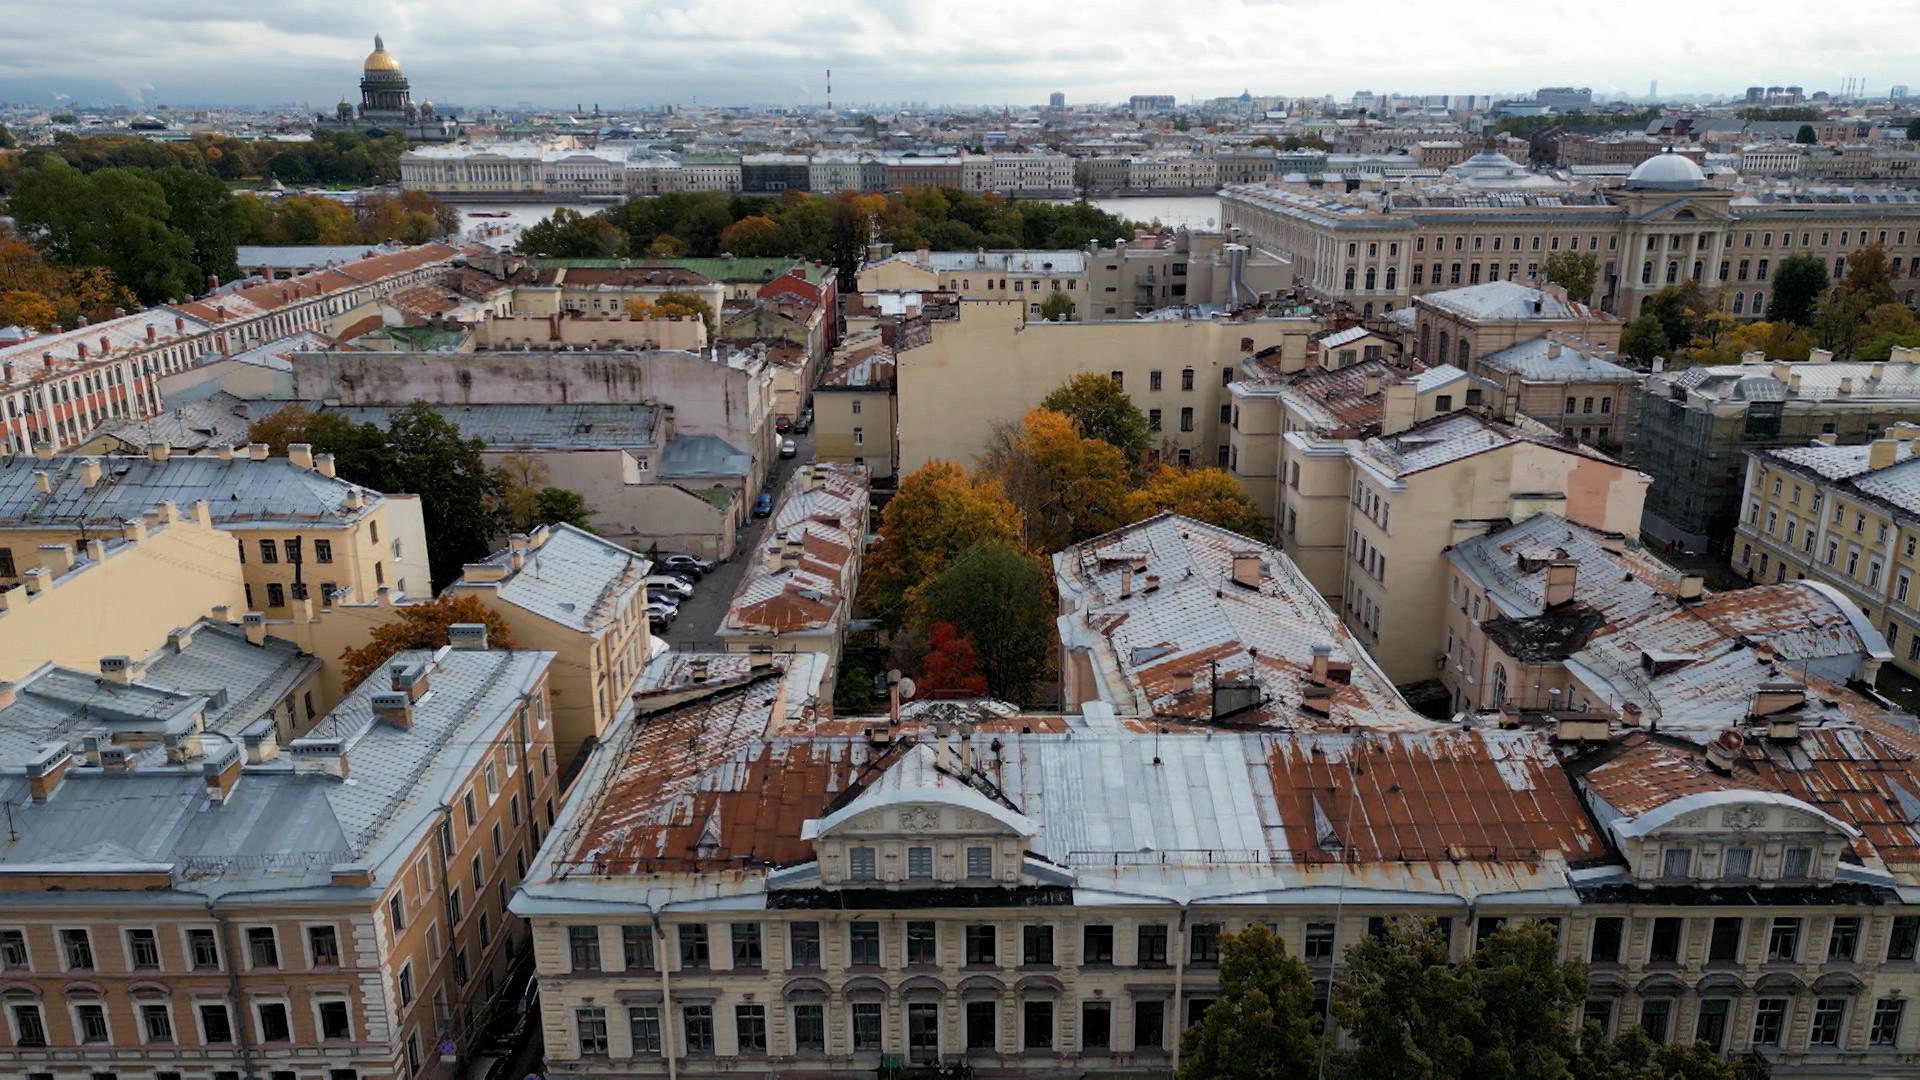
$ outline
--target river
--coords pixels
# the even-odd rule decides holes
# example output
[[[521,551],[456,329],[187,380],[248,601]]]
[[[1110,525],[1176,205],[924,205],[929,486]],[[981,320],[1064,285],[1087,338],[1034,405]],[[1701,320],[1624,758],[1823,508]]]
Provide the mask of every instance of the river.
[[[1108,212],[1130,220],[1145,223],[1157,221],[1164,225],[1208,231],[1219,228],[1220,202],[1217,196],[1115,196],[1091,200],[1095,205]],[[547,203],[490,203],[457,203],[468,227],[518,226],[522,228],[537,223],[562,205],[584,214],[591,214],[605,208],[604,204],[582,203],[551,204]],[[504,213],[505,217],[474,218],[469,216],[475,212]],[[1069,200],[1047,200],[1061,203]]]

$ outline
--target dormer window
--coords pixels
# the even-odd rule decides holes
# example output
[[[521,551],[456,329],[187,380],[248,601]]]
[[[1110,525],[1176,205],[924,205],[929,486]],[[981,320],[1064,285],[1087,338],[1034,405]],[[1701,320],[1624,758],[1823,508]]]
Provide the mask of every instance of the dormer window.
[[[993,876],[993,867],[992,848],[988,846],[969,846],[966,850],[966,873],[969,878],[989,878]]]
[[[933,851],[931,847],[920,846],[907,848],[907,876],[911,879],[931,879],[933,875]]]
[[[1664,853],[1663,876],[1671,879],[1688,877],[1691,869],[1692,849],[1684,848],[1670,848]]]
[[[1744,879],[1751,876],[1752,848],[1738,847],[1725,850],[1722,877],[1730,879]]]
[[[1802,847],[1796,847],[1785,850],[1782,874],[1783,878],[1805,878],[1809,876],[1812,852],[1810,848]]]
[[[876,856],[875,849],[871,847],[852,847],[848,852],[849,877],[854,880],[871,881],[877,878]]]

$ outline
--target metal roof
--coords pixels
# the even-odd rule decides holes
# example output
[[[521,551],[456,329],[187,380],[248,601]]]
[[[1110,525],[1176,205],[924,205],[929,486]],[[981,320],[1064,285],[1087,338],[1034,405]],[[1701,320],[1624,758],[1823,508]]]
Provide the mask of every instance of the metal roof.
[[[663,479],[731,477],[744,477],[750,472],[751,456],[736,449],[720,437],[711,435],[678,435],[666,441],[655,473]]]
[[[506,567],[509,575],[499,582],[476,585],[464,580],[453,588],[493,588],[499,599],[557,624],[586,632],[597,632],[628,607],[628,600],[639,593],[642,581],[653,569],[647,557],[564,522],[531,536],[520,570],[512,570],[512,548],[491,554],[478,565]]]
[[[1637,383],[1641,376],[1637,372],[1610,361],[1606,352],[1598,347],[1575,344],[1547,336],[1524,341],[1481,357],[1478,362],[1482,366],[1516,374],[1526,381],[1549,382],[1608,382]]]
[[[214,457],[174,456],[159,462],[143,456],[107,457],[57,456],[50,460],[15,456],[0,460],[0,529],[117,525],[140,518],[163,501],[173,501],[183,512],[192,502],[207,501],[214,523],[221,528],[309,528],[339,525],[364,517],[382,502],[385,496],[276,457],[255,461],[240,453],[226,462]],[[84,463],[97,464],[102,475],[90,488],[85,485],[81,474]],[[46,472],[52,491],[43,495],[36,488],[35,473]],[[347,498],[357,491],[364,500],[358,509],[348,509]]]

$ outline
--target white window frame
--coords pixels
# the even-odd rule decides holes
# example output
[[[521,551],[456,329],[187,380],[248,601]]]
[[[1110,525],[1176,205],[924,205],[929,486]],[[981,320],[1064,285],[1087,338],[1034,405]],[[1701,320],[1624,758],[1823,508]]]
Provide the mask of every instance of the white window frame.
[[[286,970],[283,951],[278,938],[278,927],[271,924],[251,924],[240,927],[241,938],[245,946],[246,960],[244,970],[251,971],[256,969],[253,957],[253,945],[251,935],[254,930],[266,929],[272,936],[276,963],[271,967],[261,967],[257,970]]]
[[[310,970],[318,968],[313,951],[310,930],[321,927],[331,928],[334,933],[336,951],[340,954],[340,962],[335,967],[343,967],[345,950],[340,925],[336,922],[327,920],[303,921],[299,924],[301,947],[306,966]]]
[[[65,1003],[69,1014],[70,1030],[75,1041],[74,1045],[82,1047],[93,1046],[116,1046],[111,1012],[108,1003],[103,996],[72,998]],[[83,1006],[94,1006],[101,1010],[102,1021],[106,1029],[106,1040],[99,1042],[89,1042],[82,1035],[79,1009]],[[49,1031],[49,1043],[53,1042]],[[45,1013],[43,1008],[43,1023]]]
[[[352,1042],[356,1040],[357,1032],[352,1001],[347,995],[335,993],[310,994],[310,1008],[315,1042],[324,1043],[332,1041]],[[332,1040],[324,1036],[321,1012],[321,1006],[332,1003],[340,1003],[346,1007],[348,1026],[348,1034],[344,1039]]]
[[[171,996],[154,996],[134,997],[131,1002],[137,1029],[141,1037],[141,1045],[172,1046],[184,1046]],[[163,1042],[152,1039],[145,1014],[145,1009],[157,1006],[165,1010],[171,1037]]]

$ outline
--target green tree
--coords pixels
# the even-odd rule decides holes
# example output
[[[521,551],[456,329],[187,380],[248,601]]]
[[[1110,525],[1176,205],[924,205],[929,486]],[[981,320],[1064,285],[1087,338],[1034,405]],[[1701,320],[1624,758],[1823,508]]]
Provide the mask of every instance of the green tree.
[[[229,282],[241,275],[235,259],[236,246],[244,237],[245,223],[239,202],[218,178],[176,167],[156,171],[150,175],[160,186],[166,198],[168,224],[186,238],[190,244],[187,257],[197,269],[199,283],[210,277]]]
[[[11,132],[4,124],[0,124],[0,149],[14,149],[16,146],[16,142]]]
[[[1183,1058],[1176,1080],[1267,1080],[1312,1076],[1319,1050],[1312,1013],[1315,995],[1308,971],[1299,959],[1288,954],[1281,938],[1256,921],[1241,932],[1220,935],[1219,997],[1206,1009],[1198,1023],[1184,1031],[1181,1047]]]
[[[956,463],[932,460],[904,478],[883,512],[879,540],[874,545],[863,572],[863,599],[890,630],[902,629],[923,587],[949,567],[960,554],[979,543],[1013,543],[1017,535],[1017,512],[995,484],[970,478]]]
[[[603,215],[585,216],[570,208],[560,207],[547,218],[524,230],[515,245],[515,250],[523,254],[553,258],[611,258],[626,254],[630,244],[629,235]]]
[[[1794,137],[1795,144],[1812,145],[1817,143],[1817,137],[1811,124],[1802,124],[1798,129]]]
[[[1041,408],[1066,415],[1082,437],[1099,439],[1113,445],[1131,467],[1142,461],[1151,444],[1151,437],[1145,416],[1116,381],[1105,375],[1084,372],[1073,376],[1042,399]]]
[[[202,277],[192,260],[193,241],[168,223],[169,206],[162,185],[137,170],[111,169],[85,175],[57,157],[47,156],[19,171],[8,199],[8,209],[28,239],[54,263],[72,267],[101,266],[145,304],[156,304],[197,294]]]
[[[1684,283],[1667,286],[1646,301],[1641,312],[1652,314],[1658,320],[1669,343],[1676,349],[1686,346],[1708,329],[1708,321],[1719,309],[1718,297],[1702,288],[1697,281],[1690,279]]]
[[[1828,271],[1822,260],[1809,254],[1794,254],[1781,259],[1775,269],[1773,288],[1765,313],[1766,320],[1773,322],[1785,321],[1804,327],[1811,325],[1817,300],[1828,284]]]
[[[573,491],[553,486],[542,487],[535,500],[533,517],[537,525],[549,525],[568,524],[587,532],[597,532],[589,523],[595,513],[588,506],[583,496]]]
[[[1014,703],[1025,703],[1035,683],[1044,675],[1051,657],[1055,632],[1050,577],[1032,560],[1006,542],[986,543],[967,550],[927,585],[920,600],[927,624],[950,623],[958,633],[973,640],[989,694]]]
[[[1071,321],[1075,313],[1075,305],[1069,294],[1063,291],[1054,291],[1042,301],[1040,313],[1043,320],[1051,322],[1062,322]]]
[[[1905,134],[1906,140],[1920,142],[1920,116],[1909,120],[1906,126]]]
[[[483,441],[462,438],[459,428],[422,399],[391,415],[386,436],[390,475],[388,491],[412,493],[420,499],[435,592],[459,577],[464,564],[482,559],[489,553],[491,538],[501,532],[501,500],[506,484],[504,473],[483,463]]]
[[[1657,317],[1651,313],[1644,313],[1633,320],[1623,329],[1620,342],[1620,352],[1627,357],[1644,362],[1666,355],[1670,348],[1670,343]]]
[[[1598,272],[1596,259],[1593,254],[1562,251],[1549,255],[1544,266],[1545,280],[1564,286],[1570,300],[1585,304],[1591,299]]]
[[[1892,284],[1893,277],[1884,247],[1876,243],[1870,243],[1856,250],[1847,257],[1844,275],[1833,287],[1868,299],[1870,307],[1894,302],[1895,296]]]

